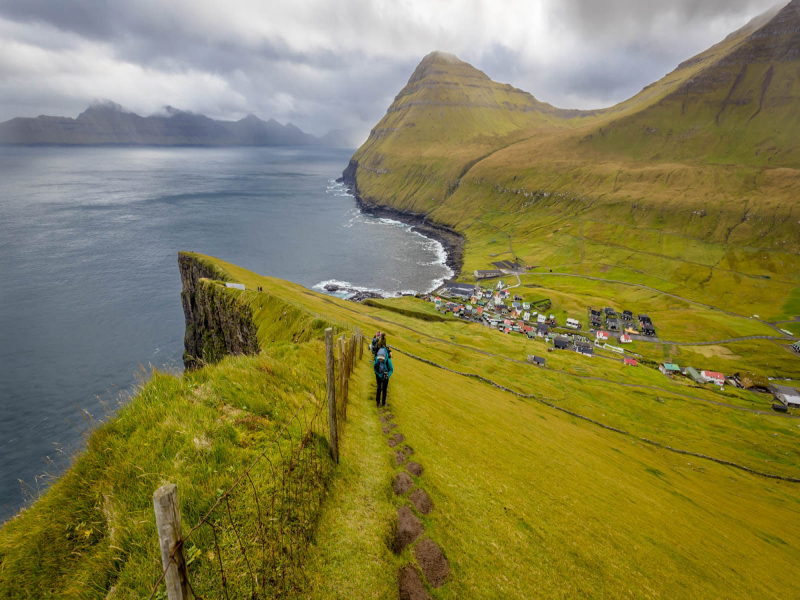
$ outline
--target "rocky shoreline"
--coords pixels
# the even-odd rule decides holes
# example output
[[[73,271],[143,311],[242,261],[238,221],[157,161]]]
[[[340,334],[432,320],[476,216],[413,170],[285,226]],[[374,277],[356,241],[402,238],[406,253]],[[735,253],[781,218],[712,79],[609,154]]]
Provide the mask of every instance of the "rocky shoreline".
[[[358,189],[355,176],[358,165],[357,161],[351,160],[339,181],[345,184],[353,195],[360,210],[364,213],[376,217],[393,219],[412,226],[415,231],[442,244],[446,254],[446,265],[453,271],[453,275],[449,281],[457,279],[462,271],[463,263],[464,237],[451,228],[430,222],[426,215],[399,210],[379,204],[369,199],[363,198]]]
[[[353,294],[345,299],[359,303],[367,299],[385,299],[382,295],[375,292],[367,291],[331,283],[324,285],[323,289],[328,292],[333,293],[339,292]]]

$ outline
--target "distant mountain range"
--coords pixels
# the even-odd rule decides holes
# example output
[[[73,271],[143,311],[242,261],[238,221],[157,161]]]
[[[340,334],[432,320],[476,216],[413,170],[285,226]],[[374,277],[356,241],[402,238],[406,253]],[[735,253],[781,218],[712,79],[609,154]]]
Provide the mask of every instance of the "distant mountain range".
[[[337,129],[320,138],[307,133],[290,123],[282,125],[273,119],[264,121],[252,114],[238,121],[223,121],[167,106],[162,114],[145,117],[123,110],[121,106],[108,102],[92,105],[76,118],[44,116],[33,118],[15,118],[0,124],[0,144],[11,145],[114,145],[203,146],[307,146],[352,147],[346,135]]]

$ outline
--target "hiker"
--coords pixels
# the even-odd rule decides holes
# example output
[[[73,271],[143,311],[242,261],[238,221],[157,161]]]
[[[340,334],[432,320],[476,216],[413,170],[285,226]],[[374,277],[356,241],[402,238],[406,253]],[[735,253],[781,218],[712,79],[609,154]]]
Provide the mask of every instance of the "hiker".
[[[377,349],[386,348],[388,354],[388,358],[391,358],[391,350],[388,346],[386,340],[386,333],[379,333],[379,340],[377,344]]]
[[[369,348],[373,355],[373,358],[375,358],[378,350],[378,344],[380,340],[382,332],[378,331],[373,338],[370,343]]]
[[[376,350],[376,355],[374,361],[374,371],[376,375],[376,403],[379,408],[386,405],[386,398],[389,379],[393,372],[393,367],[389,349],[385,344],[385,333],[380,338],[384,345]]]

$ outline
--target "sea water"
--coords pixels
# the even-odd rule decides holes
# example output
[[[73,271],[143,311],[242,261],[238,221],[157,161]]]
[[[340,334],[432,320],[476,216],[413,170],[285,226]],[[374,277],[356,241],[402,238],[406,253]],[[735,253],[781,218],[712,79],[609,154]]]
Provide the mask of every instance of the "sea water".
[[[18,148],[0,147],[0,450],[0,522],[46,487],[80,450],[89,423],[110,416],[134,381],[140,364],[180,370],[184,329],[177,258],[179,249],[211,254],[264,275],[280,277],[320,291],[327,282],[389,295],[431,290],[449,275],[442,246],[395,221],[362,215],[344,186],[336,181],[353,151],[312,148]]]

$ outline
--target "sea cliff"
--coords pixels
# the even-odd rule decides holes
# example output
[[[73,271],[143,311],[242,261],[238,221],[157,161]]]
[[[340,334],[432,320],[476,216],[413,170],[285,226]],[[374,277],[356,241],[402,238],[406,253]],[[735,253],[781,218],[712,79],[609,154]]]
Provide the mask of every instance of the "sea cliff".
[[[228,277],[195,257],[180,252],[178,260],[182,284],[181,296],[186,326],[185,330],[183,359],[185,368],[190,369],[217,361],[227,354],[257,354],[259,350],[257,331],[250,307],[238,301],[236,296],[225,292],[216,281],[225,281]]]

